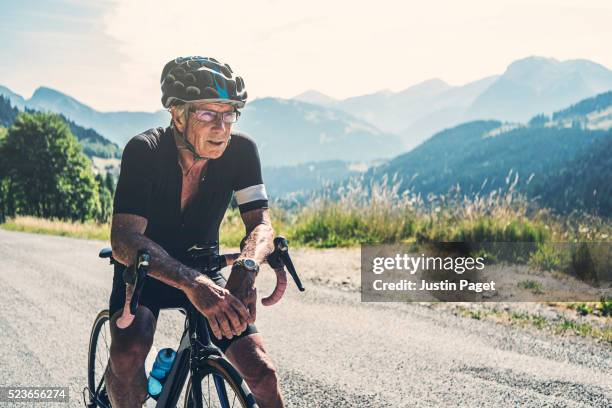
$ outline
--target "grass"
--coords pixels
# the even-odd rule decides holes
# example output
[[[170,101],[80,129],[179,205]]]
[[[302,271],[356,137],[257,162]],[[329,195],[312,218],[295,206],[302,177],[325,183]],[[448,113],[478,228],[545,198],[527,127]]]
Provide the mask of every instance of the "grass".
[[[579,314],[584,316],[589,315],[593,315],[605,317],[612,317],[612,300],[602,300],[599,302],[572,303],[565,304],[565,306],[576,311]]]
[[[524,280],[526,281],[522,281],[518,282],[517,286],[521,288],[530,290],[535,294],[542,294],[543,292],[543,288],[541,283],[536,281],[530,280]]]
[[[228,209],[221,224],[219,235],[220,234],[221,245],[228,247],[238,247],[242,239],[244,238],[246,231],[238,209]],[[272,221],[276,236],[277,235],[282,235],[287,237],[291,237],[291,222],[286,212],[278,209],[271,209],[271,215]]]
[[[552,320],[548,320],[542,316],[525,312],[500,310],[496,308],[484,310],[474,310],[461,306],[457,306],[457,315],[470,318],[477,320],[483,320],[487,319],[509,324],[523,326],[530,326],[540,330],[547,331],[558,335],[565,334],[570,334],[579,336],[592,338],[612,344],[612,326],[606,325],[602,327],[586,322],[582,322],[566,319],[560,321]]]
[[[330,189],[291,209],[283,209],[281,205],[273,205],[272,218],[276,233],[284,235],[294,244],[319,248],[360,246],[360,244],[403,243],[425,244],[439,242],[484,242],[531,243],[526,253],[487,253],[489,259],[519,261],[540,269],[557,271],[586,270],[585,279],[596,275],[597,265],[585,269],[585,256],[594,253],[592,248],[570,255],[565,248],[552,245],[556,242],[587,242],[608,241],[612,234],[612,221],[589,215],[573,214],[567,217],[554,216],[548,210],[535,208],[511,186],[505,191],[497,190],[483,196],[466,197],[457,190],[444,195],[430,195],[426,197],[407,191],[400,193],[400,183],[385,180],[381,183],[365,186],[357,181],[335,190]],[[80,224],[55,220],[40,220],[29,217],[16,217],[1,226],[6,229],[108,240],[108,225],[91,223]],[[220,234],[222,245],[237,246],[246,232],[237,209],[229,209],[222,223]],[[598,262],[612,263],[603,246]]]
[[[11,231],[15,231],[53,235],[95,240],[110,241],[110,223],[103,224],[90,221],[84,223],[55,219],[45,219],[28,216],[18,216],[7,220],[4,224],[0,224],[0,228]],[[221,225],[220,236],[222,245],[230,247],[238,247],[246,231],[238,210],[229,209]],[[289,229],[282,213],[275,220],[274,227],[277,234],[286,234]],[[275,212],[271,213],[274,217]]]
[[[67,221],[55,219],[44,219],[27,216],[18,216],[8,220],[0,226],[6,230],[45,234],[97,240],[109,241],[110,237],[110,224],[102,224],[90,221],[84,223]]]

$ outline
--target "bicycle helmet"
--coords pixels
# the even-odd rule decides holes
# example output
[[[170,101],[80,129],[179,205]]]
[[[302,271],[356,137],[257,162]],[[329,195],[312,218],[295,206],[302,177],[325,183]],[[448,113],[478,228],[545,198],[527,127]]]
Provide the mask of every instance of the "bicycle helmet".
[[[162,104],[166,109],[174,104],[197,101],[229,103],[238,109],[244,107],[247,99],[247,93],[243,79],[235,75],[229,65],[221,63],[213,58],[197,56],[175,58],[164,66],[161,76]]]

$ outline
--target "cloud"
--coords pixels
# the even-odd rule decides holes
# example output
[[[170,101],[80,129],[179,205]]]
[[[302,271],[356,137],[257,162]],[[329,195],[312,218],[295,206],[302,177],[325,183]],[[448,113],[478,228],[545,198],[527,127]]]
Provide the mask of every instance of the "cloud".
[[[155,110],[160,108],[159,74],[166,61],[181,55],[207,55],[227,62],[244,77],[250,97],[276,96],[290,97],[308,89],[314,89],[337,98],[369,93],[387,88],[397,91],[426,79],[437,77],[455,85],[501,72],[515,59],[536,54],[555,57],[559,59],[587,58],[611,67],[612,57],[610,51],[612,4],[607,0],[593,0],[588,3],[566,0],[477,0],[461,1],[449,0],[417,1],[379,0],[375,2],[312,0],[206,2],[191,0],[173,2],[148,0],[81,2],[75,0],[43,1],[24,0],[20,2],[2,2],[3,25],[0,34],[4,41],[0,51],[0,77],[4,84],[17,90],[30,90],[43,83],[65,91],[99,109]]]

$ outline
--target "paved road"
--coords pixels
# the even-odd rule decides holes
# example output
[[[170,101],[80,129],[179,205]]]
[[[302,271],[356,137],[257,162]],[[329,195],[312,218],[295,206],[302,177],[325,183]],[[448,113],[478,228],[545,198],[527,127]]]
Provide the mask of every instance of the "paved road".
[[[307,292],[300,294],[292,285],[281,303],[271,308],[259,307],[258,325],[278,366],[288,405],[299,407],[487,407],[507,406],[554,407],[612,407],[612,351],[609,346],[578,338],[556,337],[488,322],[462,318],[417,305],[361,304],[357,294],[315,285],[306,280]],[[80,392],[85,384],[87,344],[91,323],[98,310],[105,307],[111,284],[111,271],[105,262],[96,258],[101,242],[0,231],[0,385],[54,385],[71,387],[71,406],[80,407]],[[182,326],[182,317],[172,310],[161,313],[155,342],[158,348],[175,344]],[[312,251],[295,251],[295,261],[300,268],[328,268],[326,260]],[[264,293],[272,283],[262,271],[260,286]]]

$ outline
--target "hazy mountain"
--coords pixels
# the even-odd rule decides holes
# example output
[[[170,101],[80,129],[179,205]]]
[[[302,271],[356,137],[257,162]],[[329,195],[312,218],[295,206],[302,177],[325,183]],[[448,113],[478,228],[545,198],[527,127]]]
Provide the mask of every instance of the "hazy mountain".
[[[85,128],[77,124],[60,113],[61,118],[65,121],[81,145],[85,154],[91,158],[96,157],[108,159],[111,158],[117,159],[121,157],[121,150],[118,145],[109,141],[94,130],[90,128]],[[11,127],[20,111],[13,106],[10,100],[5,96],[0,95],[0,126]]]
[[[490,86],[499,77],[495,76],[491,76],[467,84],[463,86],[453,87],[438,95],[428,103],[431,108],[431,112],[419,117],[415,120],[406,128],[398,132],[404,142],[407,149],[413,148],[441,129],[451,127],[460,123],[465,120],[465,111],[476,98],[480,94]]]
[[[0,95],[0,127],[8,128],[12,125],[19,112],[19,110],[11,104],[10,100],[7,96]]]
[[[326,99],[324,95],[316,91],[309,91],[294,98],[342,110],[370,123],[383,130],[399,134],[405,149],[414,147],[440,129],[460,123],[466,110],[476,98],[482,92],[496,80],[496,75],[456,87],[451,86],[439,79],[431,79],[415,85],[399,92],[385,90],[371,94],[353,97],[338,101]]]
[[[109,112],[100,112],[61,92],[47,87],[38,87],[30,99],[26,100],[5,87],[0,87],[0,94],[8,96],[12,104],[23,110],[24,106],[30,109],[60,113],[82,126],[93,129],[108,139],[122,147],[130,138],[147,129],[157,126],[165,126],[169,123],[170,117],[167,111],[161,110],[153,113],[145,112],[129,112],[125,111]]]
[[[498,119],[518,121],[525,121],[537,113],[544,113],[548,114],[580,100],[608,90],[612,89],[612,72],[603,66],[587,60],[577,60],[559,61],[552,58],[530,57],[516,61],[509,65],[503,75],[475,100],[466,113],[466,118],[481,119]]]
[[[402,148],[401,143],[395,135],[383,132],[367,122],[355,118],[344,112],[297,101],[268,98],[251,101],[244,110],[240,122],[235,126],[252,134],[257,141],[265,164],[269,166],[290,165],[314,161],[337,160],[360,161],[387,158],[397,154]],[[168,111],[159,111],[154,113],[140,112],[100,112],[63,93],[49,88],[41,87],[25,103],[28,108],[61,113],[69,119],[82,126],[91,128],[122,147],[130,138],[147,129],[157,126],[166,126],[170,121]]]
[[[478,119],[492,119],[524,121],[539,113],[549,114],[556,110],[587,97],[612,89],[612,71],[596,63],[585,60],[571,60],[561,62],[550,58],[530,57],[512,62],[502,75],[488,77],[460,86],[451,86],[438,79],[429,80],[411,87],[401,92],[383,91],[332,102],[321,98],[318,91],[310,91],[297,97],[316,103],[320,99],[322,105],[343,110],[374,125],[382,130],[398,134],[407,150],[413,148],[440,130],[465,122]]]
[[[339,102],[334,106],[359,118],[367,121],[384,130],[391,132],[398,132],[416,119],[430,112],[432,108],[428,106],[430,101],[440,94],[450,89],[449,85],[438,79],[432,79],[413,86],[397,93],[386,90],[372,94],[348,98]]]
[[[267,191],[271,198],[276,198],[284,196],[288,194],[303,193],[313,190],[320,189],[324,184],[337,182],[352,176],[356,176],[366,171],[368,167],[366,163],[353,163],[337,160],[332,161],[314,162],[295,165],[280,166],[274,167],[264,167],[262,171]]]
[[[8,88],[4,86],[0,85],[0,95],[3,95],[8,98],[9,101],[12,106],[17,108],[21,110],[23,110],[23,109],[25,105],[25,101],[23,97],[15,93]]]
[[[542,115],[532,119],[529,124],[507,123],[496,121],[473,121],[439,132],[413,150],[370,170],[366,174],[365,180],[382,180],[384,175],[393,176],[397,174],[402,181],[401,190],[410,189],[425,196],[429,193],[444,194],[458,185],[464,194],[486,194],[499,188],[503,190],[516,181],[515,189],[539,200],[545,206],[564,211],[575,209],[595,210],[604,215],[612,215],[612,202],[603,195],[608,194],[612,171],[610,157],[612,142],[612,91],[578,103],[571,107],[552,115],[552,119]],[[592,201],[597,194],[598,200]]]
[[[552,116],[553,121],[562,126],[575,126],[577,122],[580,126],[592,129],[608,129],[612,128],[612,91],[610,91],[582,101],[569,107],[569,108],[556,112]]]
[[[315,104],[327,107],[333,106],[337,101],[337,100],[329,96],[317,91],[313,90],[309,90],[291,98],[299,101],[308,103]]]
[[[167,111],[147,112],[129,112],[125,111],[109,112],[99,112],[71,97],[58,91],[45,87],[41,87],[36,90],[31,98],[26,101],[27,106],[39,110],[43,110],[61,113],[83,126],[91,127],[112,141],[122,146],[132,137],[150,128],[158,126],[165,126],[169,123],[170,117]]]
[[[316,161],[338,160],[363,161],[391,157],[403,149],[397,136],[383,132],[365,121],[357,119],[344,112],[298,101],[273,98],[262,98],[247,104],[237,127],[252,135],[257,141],[262,161],[267,166],[290,165]]]

